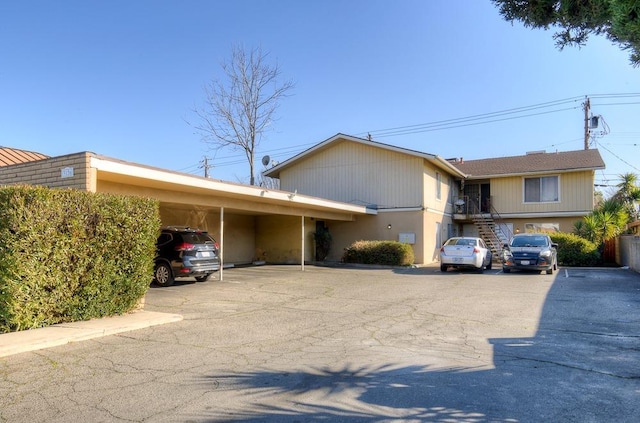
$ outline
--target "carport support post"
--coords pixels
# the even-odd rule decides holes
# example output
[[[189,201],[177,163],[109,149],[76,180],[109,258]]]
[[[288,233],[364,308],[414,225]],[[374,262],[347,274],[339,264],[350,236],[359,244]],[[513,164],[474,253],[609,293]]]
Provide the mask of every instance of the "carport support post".
[[[305,256],[304,258],[305,244],[305,218],[303,214],[301,217],[301,271],[304,271],[304,262]]]
[[[220,263],[219,276],[219,280],[222,281],[223,279],[223,267],[224,260],[223,262],[224,252],[224,207],[220,207],[220,232],[219,255]]]

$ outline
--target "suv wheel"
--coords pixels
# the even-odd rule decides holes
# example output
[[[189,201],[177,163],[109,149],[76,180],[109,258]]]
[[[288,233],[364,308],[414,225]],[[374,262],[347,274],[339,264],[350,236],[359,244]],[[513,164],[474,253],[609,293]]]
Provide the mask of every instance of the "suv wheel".
[[[160,286],[165,287],[173,285],[174,280],[171,268],[167,264],[163,263],[159,263],[156,267],[154,274],[154,281]]]
[[[204,282],[209,278],[210,274],[205,274],[207,275],[195,277],[196,281],[199,282]]]

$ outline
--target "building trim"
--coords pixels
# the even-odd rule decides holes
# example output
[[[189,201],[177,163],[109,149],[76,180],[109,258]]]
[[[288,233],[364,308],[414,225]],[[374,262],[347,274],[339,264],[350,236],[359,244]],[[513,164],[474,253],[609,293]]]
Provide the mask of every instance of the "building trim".
[[[97,179],[109,180],[108,174],[117,175],[124,178],[142,180],[163,186],[176,185],[189,190],[202,190],[214,192],[218,195],[292,207],[304,207],[321,210],[364,215],[375,215],[378,211],[362,206],[298,194],[297,192],[290,192],[264,188],[262,187],[238,184],[174,172],[127,162],[102,156],[90,155],[90,168],[97,170]]]
[[[583,217],[587,215],[591,212],[589,209],[585,211],[557,212],[540,212],[518,213],[500,213],[500,218],[503,219],[507,218],[511,219],[522,218],[555,217]]]
[[[266,177],[278,178],[281,171],[291,166],[301,159],[312,155],[327,148],[332,144],[340,140],[358,143],[399,153],[422,158],[432,163],[437,167],[447,171],[451,174],[462,178],[467,176],[448,161],[437,155],[426,153],[369,140],[340,133],[310,148],[261,173]]]

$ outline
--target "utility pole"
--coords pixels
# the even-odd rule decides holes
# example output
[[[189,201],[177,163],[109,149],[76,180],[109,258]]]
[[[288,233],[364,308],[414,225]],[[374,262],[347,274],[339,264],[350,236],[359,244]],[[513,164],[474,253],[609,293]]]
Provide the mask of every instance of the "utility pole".
[[[200,167],[204,169],[204,176],[205,178],[209,178],[209,169],[213,167],[213,165],[211,165],[210,166],[208,157],[204,156],[203,159],[203,161],[201,163],[202,166]]]
[[[583,102],[584,116],[584,150],[588,150],[589,148],[589,139],[590,135],[589,126],[590,102],[590,101],[588,97],[586,97],[584,104]]]

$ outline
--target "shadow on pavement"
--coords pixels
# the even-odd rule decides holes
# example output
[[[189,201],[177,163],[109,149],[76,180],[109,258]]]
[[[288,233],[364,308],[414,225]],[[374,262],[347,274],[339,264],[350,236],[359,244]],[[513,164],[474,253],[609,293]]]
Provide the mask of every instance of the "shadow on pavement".
[[[437,369],[420,366],[398,366],[391,363],[377,367],[309,368],[288,372],[263,371],[210,376],[206,382],[228,390],[245,389],[248,406],[224,416],[216,416],[215,421],[265,422],[270,421],[293,422],[321,421],[362,422],[375,421],[502,422],[574,421],[578,422],[637,421],[640,415],[640,275],[619,271],[620,278],[599,277],[598,272],[571,270],[572,276],[567,278],[558,274],[546,298],[538,331],[534,337],[488,339],[494,350],[494,368],[481,370],[470,368]],[[277,405],[270,400],[274,397],[281,398]]]

